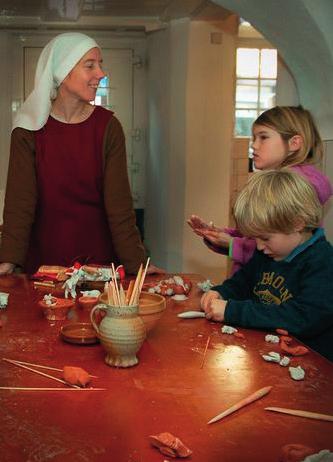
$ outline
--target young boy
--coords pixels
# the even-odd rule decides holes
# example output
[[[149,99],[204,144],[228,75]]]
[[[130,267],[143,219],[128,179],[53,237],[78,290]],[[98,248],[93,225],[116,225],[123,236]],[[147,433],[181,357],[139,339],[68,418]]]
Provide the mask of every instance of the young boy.
[[[333,248],[326,239],[323,231],[320,227],[322,209],[314,189],[304,178],[294,172],[284,169],[279,171],[269,171],[255,173],[237,199],[234,210],[237,227],[243,235],[255,238],[257,249],[250,261],[230,278],[203,295],[201,305],[208,319],[219,321],[244,327],[271,330],[282,327],[333,362]]]

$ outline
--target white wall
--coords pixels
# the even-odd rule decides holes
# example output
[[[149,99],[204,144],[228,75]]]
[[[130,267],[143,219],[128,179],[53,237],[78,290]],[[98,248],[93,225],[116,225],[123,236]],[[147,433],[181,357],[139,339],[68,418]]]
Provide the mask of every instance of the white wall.
[[[187,226],[186,219],[194,212],[209,220],[228,225],[230,189],[230,155],[233,125],[236,22],[234,17],[230,20],[214,24],[202,21],[179,20],[171,22],[168,29],[150,34],[148,41],[149,128],[148,195],[146,215],[147,244],[155,263],[171,271],[195,272],[221,280],[226,271],[226,259],[209,251]],[[219,34],[222,43],[211,43],[211,34]]]
[[[228,226],[229,220],[231,173],[231,151],[233,135],[234,113],[235,55],[237,35],[237,17],[231,17],[226,21],[214,24],[196,20],[191,23],[189,49],[186,112],[187,116],[186,173],[186,181],[185,218],[194,213],[223,226]],[[217,281],[221,281],[226,275],[228,258],[211,252],[189,228],[187,224],[183,224],[184,241],[183,264],[183,271],[200,273]],[[218,43],[213,43],[216,38]]]
[[[149,156],[147,164],[146,237],[146,243],[155,263],[171,271],[180,271],[182,267],[182,248],[183,244],[182,227],[184,219],[185,163],[185,107],[187,68],[187,51],[189,20],[185,19],[171,22],[168,29],[152,33],[148,38],[148,77],[149,99]]]

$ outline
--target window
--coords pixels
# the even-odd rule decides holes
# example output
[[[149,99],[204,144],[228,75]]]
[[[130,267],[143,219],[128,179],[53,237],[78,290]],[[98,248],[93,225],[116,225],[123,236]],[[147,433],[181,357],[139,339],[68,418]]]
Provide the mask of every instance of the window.
[[[106,76],[104,78],[100,80],[95,99],[94,104],[96,105],[103,106],[103,107],[111,109],[112,107],[109,100],[110,100],[110,94],[111,90],[109,78],[110,77]]]
[[[252,124],[261,112],[275,105],[276,84],[277,72],[277,49],[241,48],[237,48],[236,75],[236,91],[235,114],[235,137],[244,137],[251,136],[251,130]]]

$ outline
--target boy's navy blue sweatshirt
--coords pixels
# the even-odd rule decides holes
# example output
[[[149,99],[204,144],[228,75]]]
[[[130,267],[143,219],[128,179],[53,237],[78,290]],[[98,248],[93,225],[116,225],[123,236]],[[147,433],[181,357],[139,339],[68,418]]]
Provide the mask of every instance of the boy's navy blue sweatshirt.
[[[299,246],[284,260],[276,261],[257,250],[250,261],[230,278],[218,286],[212,288],[220,293],[223,299],[228,301],[225,312],[225,323],[244,327],[271,330],[278,328],[283,328],[312,348],[333,361],[333,247],[326,239],[322,229],[318,229],[309,240]]]

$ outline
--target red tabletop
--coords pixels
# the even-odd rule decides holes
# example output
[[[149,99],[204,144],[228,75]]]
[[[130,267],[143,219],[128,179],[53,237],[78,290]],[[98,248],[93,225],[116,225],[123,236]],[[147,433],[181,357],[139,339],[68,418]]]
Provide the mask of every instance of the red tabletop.
[[[0,291],[10,293],[8,308],[0,310],[0,350],[3,357],[61,368],[66,365],[79,366],[97,376],[91,385],[107,389],[103,391],[0,391],[0,462],[30,461],[93,462],[160,462],[170,459],[151,446],[147,435],[169,432],[180,438],[194,452],[189,460],[200,462],[269,462],[278,461],[282,445],[290,443],[300,443],[314,448],[317,452],[322,449],[333,449],[333,423],[268,412],[263,409],[270,406],[307,410],[319,413],[333,414],[333,364],[314,352],[293,361],[295,365],[301,365],[306,371],[305,380],[297,382],[291,379],[287,368],[263,361],[261,354],[278,350],[275,345],[266,343],[264,337],[269,332],[239,329],[245,335],[244,339],[221,333],[221,324],[201,319],[184,320],[177,317],[179,312],[199,309],[200,292],[195,283],[203,278],[192,275],[193,286],[189,299],[183,302],[167,301],[167,308],[157,327],[152,331],[138,354],[139,362],[137,366],[125,369],[112,368],[104,363],[105,353],[101,345],[74,345],[64,342],[59,335],[60,327],[69,321],[47,321],[37,303],[43,296],[23,275],[0,277]],[[0,386],[55,387],[63,385],[0,360]],[[214,424],[207,425],[208,421],[228,407],[257,390],[268,385],[274,386],[268,395]],[[72,319],[87,319],[87,312],[77,306],[70,314]],[[204,363],[201,368],[204,350],[209,336],[211,337]]]

